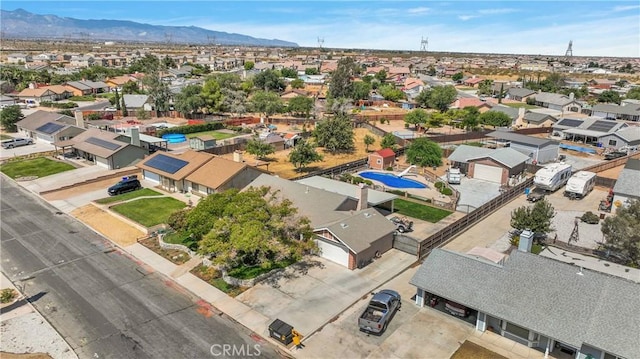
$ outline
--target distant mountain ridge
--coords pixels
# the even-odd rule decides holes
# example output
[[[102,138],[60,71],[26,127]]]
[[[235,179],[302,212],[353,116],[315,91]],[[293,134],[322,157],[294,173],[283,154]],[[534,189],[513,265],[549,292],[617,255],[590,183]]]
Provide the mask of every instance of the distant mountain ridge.
[[[262,46],[283,47],[298,47],[297,43],[276,39],[269,39],[257,38],[241,34],[214,31],[192,26],[167,26],[144,24],[131,21],[99,19],[84,20],[52,15],[40,15],[31,13],[22,9],[17,9],[12,11],[0,10],[0,28],[4,38],[35,39],[63,39],[107,41],[150,42],[166,42],[186,44],[210,44],[215,41],[215,44],[226,45]]]

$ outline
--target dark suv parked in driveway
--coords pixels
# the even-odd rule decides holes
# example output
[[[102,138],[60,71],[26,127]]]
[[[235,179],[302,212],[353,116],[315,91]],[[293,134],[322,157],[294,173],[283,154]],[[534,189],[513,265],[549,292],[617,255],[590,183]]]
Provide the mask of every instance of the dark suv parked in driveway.
[[[137,178],[137,176],[131,176],[127,177],[123,177],[121,181],[114,185],[108,188],[108,194],[112,196],[140,189],[142,188],[140,181]]]

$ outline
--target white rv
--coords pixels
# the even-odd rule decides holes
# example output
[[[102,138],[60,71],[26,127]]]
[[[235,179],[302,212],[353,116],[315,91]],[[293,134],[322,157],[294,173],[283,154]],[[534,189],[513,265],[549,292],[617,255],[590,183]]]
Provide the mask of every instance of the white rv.
[[[572,167],[570,164],[562,163],[553,163],[542,168],[536,172],[534,179],[535,186],[542,189],[550,191],[555,191],[567,183],[572,174]]]
[[[564,195],[573,198],[582,198],[588,194],[594,188],[596,179],[596,174],[592,172],[584,171],[579,171],[572,176],[568,181],[566,185]]]

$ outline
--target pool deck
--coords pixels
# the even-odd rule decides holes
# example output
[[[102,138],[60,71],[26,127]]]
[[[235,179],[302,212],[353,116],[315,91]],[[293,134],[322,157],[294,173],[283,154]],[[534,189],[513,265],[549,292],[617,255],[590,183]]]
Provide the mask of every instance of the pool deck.
[[[404,177],[424,184],[428,188],[398,188],[386,185],[378,180],[368,179],[374,183],[374,189],[383,191],[389,189],[404,191],[410,194],[440,202],[447,203],[451,203],[451,197],[443,195],[435,188],[434,182],[429,181],[425,176],[415,173],[408,173],[402,177]],[[400,172],[394,172],[374,170],[359,171],[357,175],[363,172],[372,172],[390,175],[391,174],[398,175]]]

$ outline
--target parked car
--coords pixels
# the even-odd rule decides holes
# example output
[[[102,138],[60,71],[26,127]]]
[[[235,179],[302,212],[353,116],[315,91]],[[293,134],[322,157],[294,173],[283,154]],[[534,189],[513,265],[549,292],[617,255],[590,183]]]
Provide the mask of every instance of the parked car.
[[[408,218],[395,216],[390,218],[390,219],[396,226],[398,232],[403,233],[412,231],[413,223],[414,222],[407,219]]]
[[[374,294],[367,307],[359,318],[358,323],[360,330],[369,333],[380,335],[385,331],[389,323],[395,314],[401,307],[401,295],[395,291],[387,289],[384,289],[379,292]]]
[[[532,202],[536,202],[543,199],[546,196],[547,192],[546,190],[539,188],[535,187],[527,196],[527,201]]]
[[[11,148],[23,146],[32,144],[34,143],[33,139],[29,138],[12,138],[14,139],[3,141],[2,143],[2,147],[6,149]]]
[[[610,160],[615,159],[626,156],[627,154],[626,152],[618,151],[615,151],[605,154],[604,159],[606,160]]]
[[[134,176],[124,177],[121,181],[114,185],[108,188],[108,194],[112,196],[117,195],[128,192],[134,191],[142,188],[141,184],[137,177],[138,176]]]

